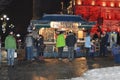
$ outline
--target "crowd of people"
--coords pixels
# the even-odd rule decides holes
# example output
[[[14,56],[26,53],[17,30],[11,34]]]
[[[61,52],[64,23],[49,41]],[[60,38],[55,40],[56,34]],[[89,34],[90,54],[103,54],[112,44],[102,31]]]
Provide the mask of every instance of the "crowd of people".
[[[120,48],[118,44],[119,42],[115,41],[117,40],[115,36],[113,36],[113,33],[111,37],[107,32],[103,32],[100,37],[97,35],[95,34],[92,38],[89,32],[87,32],[85,39],[84,48],[85,46],[85,57],[91,57],[93,59],[95,58],[96,46],[95,41],[98,40],[100,41],[100,45],[99,56],[103,56],[103,57],[108,55],[108,46],[112,45],[111,46],[111,50],[114,56],[116,57],[120,56],[120,55],[117,54],[120,54],[119,49],[120,51]],[[26,53],[25,55],[25,59],[29,61],[37,60],[40,61],[44,61],[44,51],[46,47],[46,45],[44,43],[44,36],[40,34],[41,35],[38,35],[36,39],[34,39],[32,34],[30,31],[26,36],[24,41],[25,45],[25,49]],[[77,43],[77,39],[78,41],[76,34],[71,31],[67,32],[67,34],[65,38],[64,33],[63,31],[60,31],[55,34],[57,34],[56,41],[56,47],[58,50],[58,60],[62,60],[63,56],[63,50],[66,45],[68,49],[68,60],[70,61],[74,60],[75,56],[75,46]],[[7,52],[7,62],[8,66],[14,67],[14,60],[15,62],[14,57],[15,51],[17,50],[17,46],[16,37],[15,39],[13,31],[10,31],[9,35],[6,36],[5,41],[5,49]],[[37,50],[37,54],[36,56],[32,56],[34,55],[33,47],[35,46]],[[1,65],[1,56],[2,52],[1,54],[1,49],[0,50],[0,67]],[[120,59],[117,59],[116,62],[120,62]],[[1,44],[1,38],[0,36],[0,42]],[[0,49],[2,45],[0,44]]]
[[[93,34],[95,35],[91,37],[90,33],[89,32],[86,34],[85,41],[86,55],[87,58],[89,56],[94,59],[96,51],[96,45],[97,47],[96,42],[97,40],[97,45],[99,42],[99,49],[98,56],[103,57],[107,57],[111,51],[112,54],[110,54],[114,56],[114,58],[118,58],[117,59],[117,62],[116,59],[115,60],[115,62],[120,63],[120,56],[118,56],[120,53],[120,37],[119,33],[115,32],[109,32],[103,31],[101,35],[99,37],[97,34]],[[117,53],[117,57],[116,56]]]

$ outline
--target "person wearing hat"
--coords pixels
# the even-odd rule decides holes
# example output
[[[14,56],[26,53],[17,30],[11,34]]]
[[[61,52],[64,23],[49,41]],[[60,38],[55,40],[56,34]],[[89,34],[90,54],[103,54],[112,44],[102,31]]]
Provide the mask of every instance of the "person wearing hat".
[[[5,39],[5,48],[7,51],[7,56],[8,66],[10,66],[14,67],[14,55],[16,48],[17,50],[16,40],[14,36],[13,31],[10,31],[9,34]]]

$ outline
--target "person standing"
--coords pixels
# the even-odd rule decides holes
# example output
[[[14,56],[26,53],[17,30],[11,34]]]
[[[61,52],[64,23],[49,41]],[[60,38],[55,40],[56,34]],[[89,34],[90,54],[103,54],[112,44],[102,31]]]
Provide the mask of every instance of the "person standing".
[[[41,35],[40,34],[37,40],[37,47],[38,59],[40,60],[44,60],[44,48],[45,50],[44,37]]]
[[[91,40],[91,47],[89,53],[90,51],[90,56],[94,61],[95,53],[96,49],[95,40]]]
[[[91,48],[91,39],[89,31],[86,35],[85,40],[85,46],[86,52],[85,56],[88,57],[90,48]]]
[[[65,44],[65,39],[64,35],[62,31],[61,30],[58,34],[56,41],[56,46],[58,49],[59,60],[63,60],[62,59],[63,48],[65,47],[66,43]]]
[[[14,55],[16,49],[17,49],[16,45],[17,46],[15,37],[14,36],[13,31],[10,31],[9,35],[5,38],[5,49],[7,50],[7,54],[8,66],[10,66],[14,67]]]
[[[98,55],[103,56],[105,56],[103,57],[107,56],[107,51],[108,39],[109,36],[108,35],[106,32],[103,32],[102,36],[101,34],[100,47],[100,54]]]
[[[66,44],[68,47],[68,54],[69,52],[68,57],[69,61],[72,61],[74,58],[74,48],[75,44],[77,41],[76,37],[75,36],[72,32],[69,32],[66,38]]]
[[[26,56],[27,60],[28,60],[32,61],[33,59],[33,40],[32,33],[28,33],[25,39],[26,49]]]

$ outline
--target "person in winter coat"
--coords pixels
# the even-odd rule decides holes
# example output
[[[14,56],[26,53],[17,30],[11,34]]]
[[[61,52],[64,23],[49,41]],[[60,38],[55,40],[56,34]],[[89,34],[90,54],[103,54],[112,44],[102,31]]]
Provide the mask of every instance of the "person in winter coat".
[[[66,46],[65,39],[64,35],[62,31],[60,31],[57,37],[56,42],[56,46],[58,49],[59,60],[63,60],[62,59],[63,48]]]
[[[14,36],[12,30],[7,37],[5,39],[5,48],[7,51],[7,56],[8,66],[10,66],[14,67],[14,54],[16,49],[17,49],[16,45],[17,47],[16,42],[16,40]]]
[[[98,55],[103,56],[105,56],[103,57],[107,56],[107,51],[108,39],[109,36],[108,35],[106,32],[103,32],[102,36],[101,34],[100,47],[100,54]]]
[[[44,41],[44,37],[41,35],[40,34],[37,40],[37,52],[39,57],[37,58],[40,60],[44,60],[44,50],[46,46],[45,47]]]
[[[75,36],[72,32],[69,32],[66,38],[66,44],[68,47],[68,53],[69,53],[68,57],[69,61],[72,61],[74,58],[74,48],[75,44],[77,41],[76,37]]]
[[[26,52],[26,56],[27,60],[32,61],[33,59],[33,40],[32,33],[28,33],[25,39]]]

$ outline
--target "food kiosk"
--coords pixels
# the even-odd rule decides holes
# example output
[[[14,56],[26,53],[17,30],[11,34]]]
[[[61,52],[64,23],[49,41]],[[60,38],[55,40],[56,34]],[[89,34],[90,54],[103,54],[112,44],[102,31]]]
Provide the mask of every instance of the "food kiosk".
[[[55,33],[58,31],[63,31],[65,36],[66,36],[67,32],[71,31],[75,33],[77,38],[78,38],[77,42],[80,43],[84,43],[85,32],[86,34],[85,29],[86,27],[84,26],[83,28],[83,24],[87,24],[87,25],[91,22],[87,22],[83,19],[82,18],[81,16],[71,15],[51,14],[46,14],[39,20],[31,20],[31,23],[30,21],[32,28],[33,26],[33,34],[35,35],[33,35],[35,39],[38,36],[36,35],[42,34],[44,37],[44,42],[47,46],[45,52],[49,54],[49,53],[53,53],[57,50],[55,50],[56,38],[57,34]],[[90,26],[89,25],[89,29],[95,24],[95,23]],[[67,51],[67,47],[66,48],[65,46],[64,51]]]

